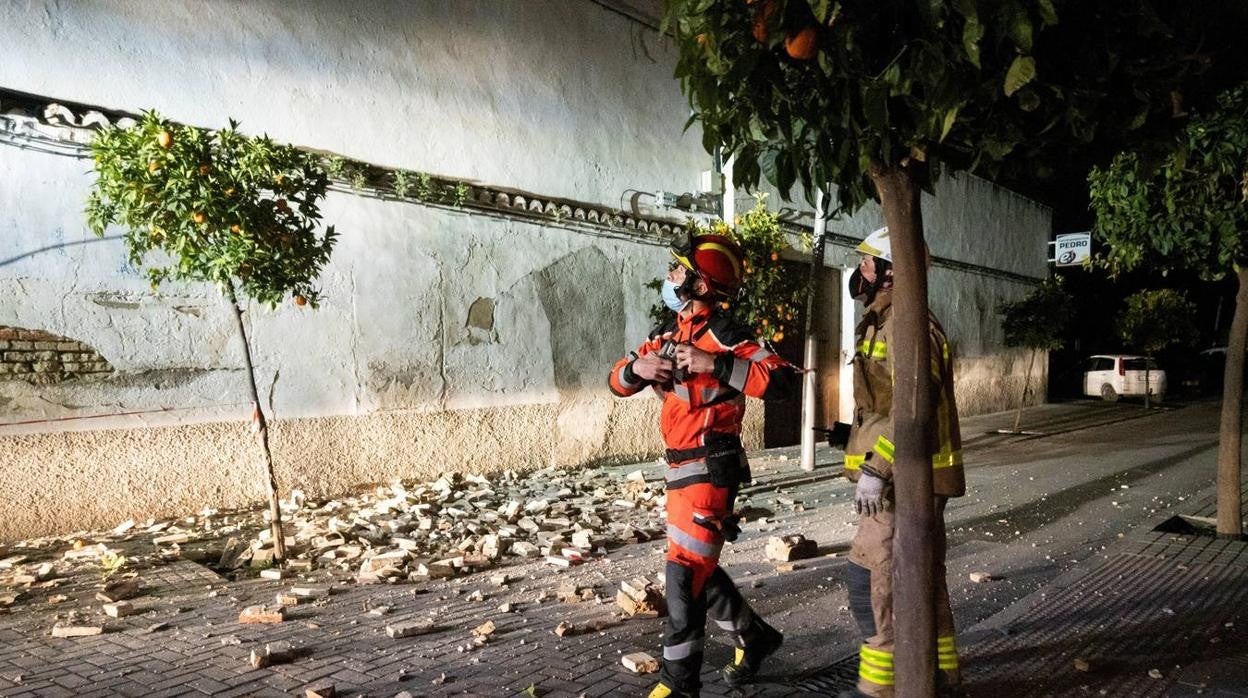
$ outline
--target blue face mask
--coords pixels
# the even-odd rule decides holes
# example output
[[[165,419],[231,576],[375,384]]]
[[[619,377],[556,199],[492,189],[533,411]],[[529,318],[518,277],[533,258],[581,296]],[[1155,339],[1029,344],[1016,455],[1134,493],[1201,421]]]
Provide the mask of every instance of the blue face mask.
[[[663,279],[661,294],[664,304],[673,311],[679,313],[687,306],[689,301],[681,299],[677,293],[678,285],[667,279]]]

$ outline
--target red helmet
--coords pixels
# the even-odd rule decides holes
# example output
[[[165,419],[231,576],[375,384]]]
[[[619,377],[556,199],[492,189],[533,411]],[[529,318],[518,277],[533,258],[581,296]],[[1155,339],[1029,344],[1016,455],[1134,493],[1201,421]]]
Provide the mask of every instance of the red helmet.
[[[730,298],[735,298],[740,290],[744,273],[743,264],[744,255],[739,245],[728,237],[714,234],[694,235],[685,246],[672,249],[671,253],[680,264],[703,279],[713,293]]]

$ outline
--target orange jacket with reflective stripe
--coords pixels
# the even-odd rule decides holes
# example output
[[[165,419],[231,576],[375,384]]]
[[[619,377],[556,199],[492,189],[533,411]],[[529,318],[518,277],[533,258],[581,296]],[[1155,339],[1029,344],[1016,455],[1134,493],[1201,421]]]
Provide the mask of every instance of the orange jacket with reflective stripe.
[[[845,457],[845,472],[848,479],[857,481],[863,468],[891,481],[894,454],[892,410],[894,378],[892,357],[893,347],[888,346],[892,335],[891,288],[879,292],[856,329],[856,346],[853,364],[855,413]],[[954,393],[953,362],[945,333],[939,322],[929,314],[933,412],[933,423],[930,428],[934,494],[953,497],[965,495],[965,482],[957,408]]]
[[[615,364],[609,375],[609,387],[619,397],[631,396],[652,385],[663,399],[660,427],[664,441],[669,449],[690,449],[706,445],[705,438],[710,433],[740,435],[746,396],[768,400],[785,399],[793,395],[799,384],[798,373],[792,365],[756,342],[749,331],[707,308],[687,316],[683,314],[653,332],[645,343]],[[636,376],[631,369],[632,363],[641,356],[652,353],[673,354],[677,344],[692,344],[697,348],[716,356],[714,372],[679,376],[666,385],[655,385]]]

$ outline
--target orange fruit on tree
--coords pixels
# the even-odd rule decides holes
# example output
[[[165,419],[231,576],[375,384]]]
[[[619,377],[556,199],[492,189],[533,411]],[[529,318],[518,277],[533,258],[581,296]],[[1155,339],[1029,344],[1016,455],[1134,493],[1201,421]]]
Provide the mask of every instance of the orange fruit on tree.
[[[778,253],[773,252],[770,256],[771,261],[778,261],[779,257]]]
[[[239,234],[241,233],[241,228],[238,224],[234,224],[229,228],[232,233]]]
[[[297,306],[302,307],[307,304],[307,299],[302,295],[297,295],[294,297],[294,301]]]
[[[228,187],[230,188],[225,189],[223,193],[228,198],[233,196],[236,190],[232,187]]]
[[[206,216],[201,212],[196,211],[192,213],[192,220],[197,224],[202,225],[206,220]]]
[[[210,173],[211,169],[210,166],[205,164],[206,165],[202,165],[198,168],[198,172],[201,176],[205,176]]]
[[[792,58],[805,61],[814,58],[817,52],[817,31],[815,26],[808,26],[786,37],[785,48],[788,55]]]
[[[777,342],[783,341],[784,337],[784,336],[783,332],[777,332],[773,337],[772,339]]]
[[[756,41],[762,43],[766,43],[770,35],[768,23],[776,8],[773,0],[765,0],[756,12],[752,28],[752,34]]]
[[[173,140],[172,134],[168,130],[163,130],[157,134],[157,144],[163,149],[168,149],[171,147]]]
[[[149,173],[153,173],[157,172],[160,168],[160,163],[154,160],[148,162],[148,168]]]

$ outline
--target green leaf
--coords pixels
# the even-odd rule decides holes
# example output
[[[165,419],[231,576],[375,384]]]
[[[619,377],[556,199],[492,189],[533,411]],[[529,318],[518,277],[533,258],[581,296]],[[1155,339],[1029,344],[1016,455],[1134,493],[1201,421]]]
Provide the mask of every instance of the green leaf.
[[[1051,0],[1038,0],[1038,6],[1040,11],[1042,22],[1044,26],[1052,26],[1058,24],[1058,14]]]
[[[816,20],[821,24],[826,22],[830,12],[831,4],[831,0],[816,0],[813,3],[811,8]]]
[[[1028,56],[1017,56],[1011,64],[1005,77],[1003,88],[1006,96],[1012,96],[1036,77],[1036,63],[1034,57]]]
[[[956,106],[946,112],[943,123],[939,141],[943,142],[944,140],[951,130],[955,123],[960,107]]]
[[[980,53],[980,49],[978,43],[984,34],[984,28],[975,17],[968,17],[965,24],[962,37],[963,47],[969,61],[977,68],[981,68]]]

